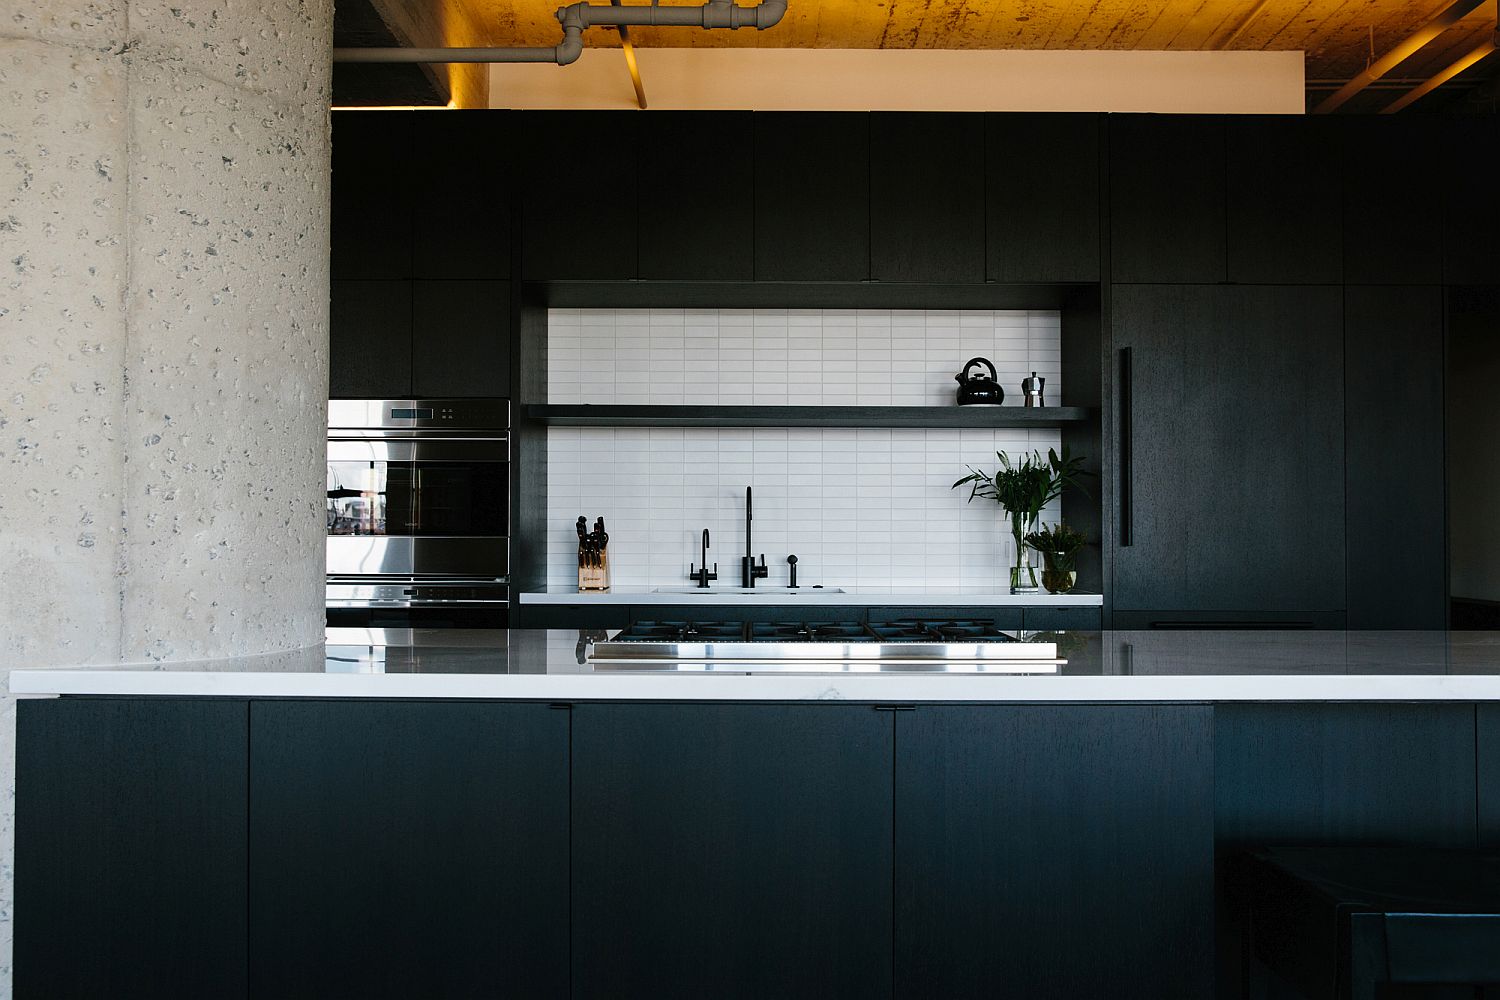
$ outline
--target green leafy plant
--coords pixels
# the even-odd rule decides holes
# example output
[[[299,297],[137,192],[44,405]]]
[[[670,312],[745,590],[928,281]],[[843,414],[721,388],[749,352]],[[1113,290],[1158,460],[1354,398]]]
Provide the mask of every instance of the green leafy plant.
[[[999,467],[992,475],[968,465],[969,474],[953,484],[953,490],[968,484],[971,488],[968,503],[977,498],[995,501],[1011,519],[1011,532],[1015,540],[1016,562],[1012,575],[1012,588],[1019,586],[1021,573],[1028,569],[1024,552],[1028,534],[1034,528],[1044,507],[1061,496],[1065,488],[1075,487],[1081,489],[1081,478],[1090,474],[1084,468],[1084,457],[1071,455],[1065,445],[1061,454],[1050,448],[1045,459],[1036,450],[1013,463],[1008,455],[997,451]]]
[[[1052,557],[1061,568],[1070,569],[1077,554],[1086,542],[1085,536],[1062,521],[1053,526],[1044,526],[1039,530],[1030,532],[1025,538],[1025,542],[1043,555]]]

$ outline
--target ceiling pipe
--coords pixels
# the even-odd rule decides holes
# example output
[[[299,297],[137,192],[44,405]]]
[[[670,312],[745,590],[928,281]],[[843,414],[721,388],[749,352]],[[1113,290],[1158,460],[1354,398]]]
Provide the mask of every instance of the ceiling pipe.
[[[1228,35],[1210,46],[1215,49],[1226,49],[1235,42],[1258,17],[1268,5],[1271,0],[1259,0],[1253,8],[1246,13]]]
[[[604,6],[581,2],[558,8],[556,16],[564,30],[564,41],[557,46],[482,48],[334,48],[332,61],[340,63],[552,63],[566,66],[581,57],[582,31],[590,26],[676,26],[734,30],[743,27],[765,30],[777,24],[785,13],[788,0],[764,0],[752,6],[742,6],[730,0],[714,0],[697,7],[661,7],[655,1],[649,6]]]
[[[1392,114],[1402,110],[1444,84],[1489,55],[1496,50],[1496,42],[1493,34],[1450,65],[1381,110],[1380,114]]]
[[[1455,0],[1430,21],[1406,38],[1314,108],[1314,113],[1326,113],[1336,110],[1370,84],[1379,79],[1481,5],[1484,0]]]

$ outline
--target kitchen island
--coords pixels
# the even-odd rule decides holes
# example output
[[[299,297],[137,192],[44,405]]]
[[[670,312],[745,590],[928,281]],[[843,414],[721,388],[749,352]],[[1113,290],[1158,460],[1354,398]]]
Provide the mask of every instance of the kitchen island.
[[[1373,843],[1470,846],[1500,841],[1500,646],[1484,633],[1057,633],[1058,672],[1023,675],[897,671],[597,670],[587,648],[603,634],[512,631],[505,633],[336,633],[326,649],[296,660],[13,673],[19,703],[17,996],[109,995],[291,997],[527,996],[918,997],[1005,993],[1031,997],[1239,997],[1241,961],[1232,916],[1216,893],[1216,864],[1249,843]]]

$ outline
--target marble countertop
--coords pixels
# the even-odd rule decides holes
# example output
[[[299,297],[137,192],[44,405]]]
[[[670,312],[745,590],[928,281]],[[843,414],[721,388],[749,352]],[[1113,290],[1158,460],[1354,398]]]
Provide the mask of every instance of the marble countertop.
[[[385,630],[331,629],[328,644],[293,653],[193,662],[95,666],[11,672],[11,692],[18,696],[111,695],[273,697],[473,698],[519,700],[600,700],[952,702],[1485,701],[1500,701],[1500,633],[1247,631],[1243,632],[1098,632],[1048,633],[1068,662],[1054,674],[1009,675],[964,673],[873,672],[867,667],[800,673],[762,673],[694,668],[642,672],[595,669],[587,657],[589,640],[603,633],[571,630]]]
[[[540,591],[521,591],[514,595],[521,605],[653,605],[752,606],[889,607],[1018,607],[1103,606],[1102,595],[1089,593],[1016,595],[993,593],[882,591],[870,589],[844,588],[840,591],[806,586],[793,590],[777,587],[760,587],[753,593],[740,592],[725,585],[712,585],[708,590],[697,590],[688,585],[673,585],[663,588],[635,587],[617,587],[606,593],[581,593],[574,586],[550,587]]]

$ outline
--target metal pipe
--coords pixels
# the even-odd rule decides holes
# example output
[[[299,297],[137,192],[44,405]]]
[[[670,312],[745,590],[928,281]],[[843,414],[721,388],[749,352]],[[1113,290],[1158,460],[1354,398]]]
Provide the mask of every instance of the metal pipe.
[[[1447,67],[1384,108],[1380,113],[1391,114],[1398,112],[1428,94],[1492,53],[1496,50],[1496,39],[1491,36]]]
[[[654,2],[648,6],[604,6],[581,2],[558,8],[556,15],[564,30],[564,41],[555,47],[488,47],[410,48],[398,47],[334,48],[332,61],[339,63],[551,63],[566,65],[577,60],[582,52],[582,30],[591,26],[611,26],[650,25],[737,29],[743,27],[765,30],[777,24],[785,14],[788,0],[764,0],[753,6],[741,6],[730,0],[711,0],[699,7],[661,7]]]
[[[1326,113],[1336,110],[1371,83],[1379,79],[1479,6],[1485,0],[1455,0],[1428,23],[1406,38],[1314,108],[1314,113]]]
[[[1260,0],[1257,4],[1241,18],[1239,22],[1225,38],[1212,44],[1213,49],[1226,49],[1236,41],[1269,4],[1270,0]]]

